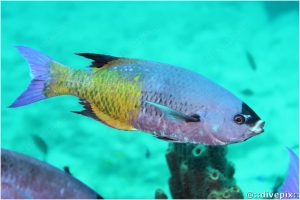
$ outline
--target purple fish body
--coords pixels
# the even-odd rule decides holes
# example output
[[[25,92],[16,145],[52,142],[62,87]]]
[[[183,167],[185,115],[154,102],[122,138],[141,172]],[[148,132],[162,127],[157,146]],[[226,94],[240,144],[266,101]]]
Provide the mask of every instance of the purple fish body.
[[[290,160],[288,169],[287,173],[286,178],[283,184],[279,189],[280,195],[280,199],[299,199],[299,157],[289,148],[287,148],[289,155]]]
[[[156,62],[140,60],[136,60],[134,65],[129,66],[126,64],[115,65],[111,70],[117,70],[129,78],[135,77],[141,73],[140,81],[143,82],[141,100],[143,102],[139,110],[138,118],[132,122],[136,129],[152,133],[159,138],[175,142],[196,143],[215,145],[233,143],[243,141],[262,132],[263,121],[259,118],[255,112],[239,99],[227,90],[223,88],[201,75],[185,69],[178,67]],[[186,121],[180,116],[173,118],[168,115],[168,108],[172,109],[188,116],[196,116],[200,121]],[[247,119],[244,125],[236,124],[233,119],[236,114],[244,115]],[[166,108],[157,107],[156,104],[165,106]],[[153,102],[153,104],[147,102]]]
[[[73,177],[69,174],[54,167],[46,163],[25,155],[15,152],[9,150],[1,149],[1,198],[8,199],[103,199],[98,194],[78,180]]]
[[[195,143],[211,145],[221,145],[239,142],[243,141],[253,136],[263,132],[264,121],[246,104],[227,90],[199,74],[179,67],[161,63],[137,59],[115,57],[100,54],[82,53],[77,55],[94,60],[88,70],[77,70],[69,68],[35,50],[25,47],[17,47],[19,51],[29,63],[33,79],[27,90],[9,107],[18,107],[51,97],[62,95],[73,95],[78,97],[85,110],[74,112],[94,119],[111,127],[123,130],[140,130],[152,134],[158,138],[168,141],[187,143]]]

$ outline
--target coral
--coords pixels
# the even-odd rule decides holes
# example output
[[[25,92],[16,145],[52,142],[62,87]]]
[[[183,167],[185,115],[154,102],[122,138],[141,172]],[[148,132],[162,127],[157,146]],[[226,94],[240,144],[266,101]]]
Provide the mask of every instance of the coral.
[[[242,199],[243,195],[241,189],[237,186],[233,177],[234,173],[234,166],[226,160],[227,146],[209,146],[189,144],[174,143],[170,143],[166,155],[167,162],[171,173],[171,177],[169,180],[169,186],[172,197],[176,199],[217,199]],[[158,198],[168,198],[161,190],[157,190],[155,197]]]

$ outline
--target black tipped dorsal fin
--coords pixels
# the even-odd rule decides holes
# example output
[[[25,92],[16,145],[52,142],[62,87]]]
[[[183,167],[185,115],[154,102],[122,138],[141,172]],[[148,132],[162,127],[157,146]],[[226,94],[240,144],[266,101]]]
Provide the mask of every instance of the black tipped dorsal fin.
[[[92,64],[88,67],[95,68],[107,68],[112,65],[108,64],[111,63],[113,61],[119,60],[123,58],[111,56],[102,54],[84,53],[74,53],[77,55],[82,56],[89,59],[93,60]],[[113,63],[115,63],[114,61]]]

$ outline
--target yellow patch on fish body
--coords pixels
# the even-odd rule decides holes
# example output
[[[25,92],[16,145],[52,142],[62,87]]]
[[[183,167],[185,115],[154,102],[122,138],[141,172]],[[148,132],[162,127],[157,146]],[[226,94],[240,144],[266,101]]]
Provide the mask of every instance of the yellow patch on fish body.
[[[71,75],[74,70],[71,69],[57,62],[53,61],[52,62],[48,64],[51,66],[49,72],[51,74],[51,78],[52,77],[50,82],[46,82],[46,87],[42,93],[48,97],[51,97],[63,94],[70,94],[69,90],[71,90],[67,87],[66,86],[66,81],[70,80],[71,76]]]
[[[126,130],[133,130],[132,121],[138,117],[138,110],[141,103],[140,99],[142,83],[139,80],[140,74],[132,79],[126,78],[121,71],[112,71],[107,68],[102,68],[92,71],[75,70],[53,62],[50,74],[51,72],[56,79],[52,79],[50,84],[48,86],[49,90],[45,90],[44,94],[48,97],[57,95],[68,94],[74,95],[90,103],[92,110],[97,117],[106,124],[115,128]]]

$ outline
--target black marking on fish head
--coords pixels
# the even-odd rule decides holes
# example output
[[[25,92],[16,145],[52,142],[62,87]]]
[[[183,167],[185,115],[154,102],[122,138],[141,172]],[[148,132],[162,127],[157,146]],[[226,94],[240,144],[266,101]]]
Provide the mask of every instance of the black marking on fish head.
[[[247,120],[246,119],[245,124],[249,125],[250,126],[254,126],[256,123],[257,122],[262,119],[247,105],[247,104],[243,102],[242,105],[242,113],[240,114],[245,115],[250,115],[249,119],[248,117]]]
[[[248,130],[255,134],[259,134],[263,132],[264,132],[264,130],[263,128],[265,123],[248,105],[243,102],[242,105],[242,113],[241,113],[246,119],[245,123],[250,129]]]

